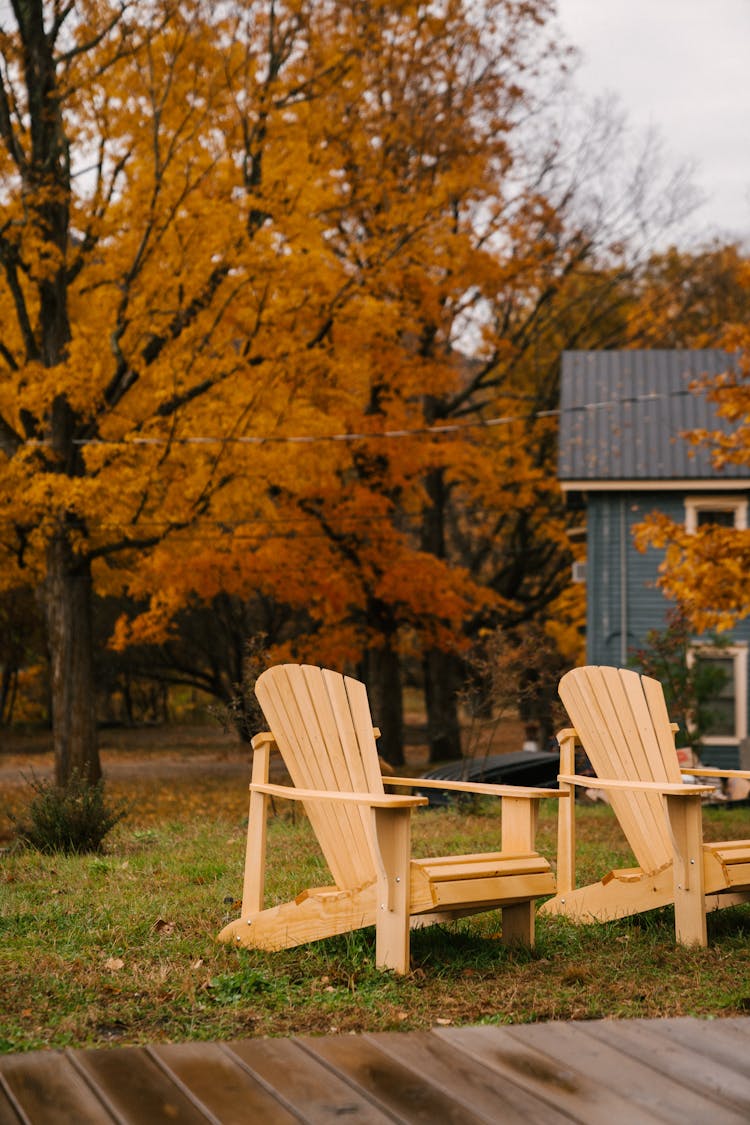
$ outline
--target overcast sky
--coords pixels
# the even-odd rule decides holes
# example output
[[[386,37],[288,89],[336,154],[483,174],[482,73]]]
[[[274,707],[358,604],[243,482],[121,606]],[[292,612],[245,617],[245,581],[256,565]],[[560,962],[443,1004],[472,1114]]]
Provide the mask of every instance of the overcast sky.
[[[709,199],[695,214],[690,226],[697,231],[705,227],[713,233],[744,238],[750,245],[750,0],[558,0],[559,17],[567,37],[583,53],[577,83],[588,96],[616,92],[635,127],[657,126],[677,164],[687,158],[697,164],[695,183]]]

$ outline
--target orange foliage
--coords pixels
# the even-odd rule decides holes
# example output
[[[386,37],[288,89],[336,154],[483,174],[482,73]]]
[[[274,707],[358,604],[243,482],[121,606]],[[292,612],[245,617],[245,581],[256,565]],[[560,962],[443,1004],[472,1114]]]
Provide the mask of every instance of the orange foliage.
[[[549,466],[550,421],[436,435],[382,436],[502,413],[523,416],[539,391],[528,331],[547,302],[550,276],[577,261],[576,238],[561,252],[563,221],[550,202],[514,179],[513,130],[530,97],[519,78],[552,51],[541,29],[553,6],[545,0],[424,3],[315,0],[221,6],[201,0],[120,3],[87,0],[69,7],[40,3],[48,34],[24,20],[0,40],[5,95],[18,114],[0,117],[0,313],[4,327],[0,357],[0,534],[3,586],[41,580],[55,568],[108,594],[126,591],[149,603],[139,620],[117,624],[115,644],[159,640],[188,599],[261,592],[310,614],[308,649],[346,660],[386,636],[417,632],[425,645],[458,647],[467,620],[516,611],[518,597],[541,599],[566,540]],[[48,52],[49,87],[28,89],[22,58],[34,48]],[[479,367],[457,362],[456,348],[473,315]],[[531,540],[544,546],[538,570],[517,565]],[[517,542],[513,575],[502,543]]]
[[[638,530],[638,544],[644,548],[649,545],[665,549],[660,582],[666,593],[678,601],[686,617],[698,632],[730,629],[737,621],[750,615],[747,585],[750,568],[750,529],[706,525],[692,533],[662,516],[653,515]],[[730,434],[696,432],[690,435],[695,442],[711,443],[717,467],[730,463],[750,468],[750,328],[736,324],[725,328],[722,344],[735,358],[734,368],[704,387],[715,402],[718,414],[734,424]],[[750,285],[750,272],[745,273]]]

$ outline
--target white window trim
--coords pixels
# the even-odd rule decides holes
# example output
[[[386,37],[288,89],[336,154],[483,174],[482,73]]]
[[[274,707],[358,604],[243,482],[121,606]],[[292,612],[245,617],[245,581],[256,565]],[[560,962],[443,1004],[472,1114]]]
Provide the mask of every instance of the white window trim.
[[[714,495],[690,495],[685,497],[685,522],[686,530],[690,533],[695,533],[698,527],[698,512],[703,511],[733,511],[735,516],[734,527],[738,530],[745,530],[748,526],[748,501],[746,497],[733,497],[723,493]]]
[[[704,745],[739,745],[748,735],[747,723],[748,685],[748,645],[743,642],[718,648],[708,645],[694,644],[687,652],[688,667],[693,665],[696,654],[721,657],[731,657],[734,663],[735,715],[735,732],[733,736],[709,735],[703,736],[702,741]]]

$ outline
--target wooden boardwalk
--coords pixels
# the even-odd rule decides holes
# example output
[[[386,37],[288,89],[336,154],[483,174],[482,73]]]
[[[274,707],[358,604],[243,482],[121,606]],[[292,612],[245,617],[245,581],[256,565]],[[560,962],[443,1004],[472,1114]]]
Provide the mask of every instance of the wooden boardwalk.
[[[689,1019],[602,1021],[457,1028],[443,1027],[427,1032],[234,1041],[131,1048],[49,1051],[0,1056],[0,1125],[83,1125],[115,1122],[244,1125],[248,1123],[421,1122],[431,1125],[468,1125],[472,1123],[589,1122],[598,1125],[637,1125],[642,1122],[709,1123],[750,1123],[750,1018],[706,1021]]]

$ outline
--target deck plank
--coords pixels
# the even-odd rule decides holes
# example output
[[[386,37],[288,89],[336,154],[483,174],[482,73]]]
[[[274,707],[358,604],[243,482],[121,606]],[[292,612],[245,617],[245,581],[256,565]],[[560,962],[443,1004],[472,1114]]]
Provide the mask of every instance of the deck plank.
[[[747,1063],[738,1071],[714,1058],[707,1057],[706,1051],[711,1038],[712,1021],[696,1021],[703,1029],[701,1045],[693,1050],[678,1042],[669,1033],[668,1026],[671,1021],[627,1020],[623,1021],[600,1021],[595,1034],[632,1056],[653,1064],[660,1074],[682,1083],[688,1088],[710,1095],[720,1103],[740,1108],[750,1120],[750,1074]]]
[[[261,1119],[265,1125],[288,1125],[299,1120],[267,1086],[249,1073],[239,1060],[217,1044],[204,1042],[191,1042],[181,1044],[161,1045],[150,1048],[149,1052],[172,1078],[190,1088],[192,1095],[224,1125],[247,1125],[248,1120]]]
[[[750,1060],[748,1039],[736,1035],[736,1031],[726,1025],[722,1019],[709,1021],[694,1019],[666,1019],[658,1025],[659,1034],[684,1047],[711,1058],[724,1067],[729,1067],[750,1078]]]
[[[407,1034],[395,1032],[366,1035],[382,1050],[409,1067],[432,1085],[442,1090],[492,1121],[502,1120],[503,1125],[528,1125],[529,1121],[542,1119],[550,1125],[560,1122],[569,1122],[570,1118],[531,1093],[511,1083],[499,1083],[496,1073],[488,1067],[460,1052],[456,1052],[447,1042],[431,1032],[415,1032]]]
[[[16,1111],[13,1098],[3,1085],[2,1075],[0,1072],[0,1125],[25,1125],[23,1117]]]
[[[179,1084],[173,1081],[149,1055],[146,1049],[137,1046],[111,1049],[87,1049],[73,1052],[76,1064],[100,1097],[112,1109],[114,1117],[136,1125],[173,1125],[177,1121],[182,1125],[204,1125],[208,1122],[216,1123],[219,1119],[200,1108],[196,1100]]]
[[[42,1122],[46,1125],[100,1125],[110,1125],[115,1119],[91,1090],[67,1055],[59,1051],[25,1053],[0,1057],[0,1072],[10,1092],[27,1119],[33,1123]]]
[[[661,1120],[679,1125],[696,1117],[716,1125],[745,1125],[748,1116],[742,1111],[719,1103],[713,1097],[685,1087],[684,1083],[658,1073],[658,1055],[648,1061],[635,1059],[599,1037],[599,1024],[577,1023],[514,1026],[507,1029],[514,1038],[549,1055],[562,1065],[581,1069],[632,1102],[655,1114]]]
[[[459,1028],[440,1028],[435,1031],[455,1047],[495,1070],[505,1081],[513,1083],[537,1095],[551,1106],[572,1116],[575,1121],[596,1125],[608,1120],[627,1121],[629,1125],[651,1125],[660,1119],[646,1108],[634,1104],[631,1098],[624,1097],[576,1067],[561,1064],[547,1053],[517,1041],[507,1029],[495,1025]],[[582,1058],[578,1066],[585,1065]]]
[[[286,1103],[301,1115],[301,1119],[314,1125],[330,1125],[331,1121],[344,1119],[354,1125],[382,1125],[393,1120],[347,1082],[301,1048],[296,1040],[267,1039],[238,1041],[226,1045],[226,1049],[244,1064],[252,1074],[283,1092]]]
[[[461,1102],[379,1048],[371,1038],[358,1036],[342,1036],[317,1039],[307,1038],[300,1040],[300,1044],[315,1057],[321,1060],[336,1073],[345,1075],[348,1080],[374,1100],[386,1112],[396,1116],[397,1120],[408,1122],[439,1122],[443,1125],[483,1125],[488,1119]]]

